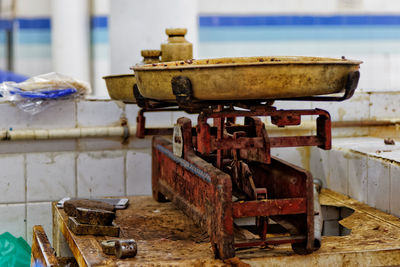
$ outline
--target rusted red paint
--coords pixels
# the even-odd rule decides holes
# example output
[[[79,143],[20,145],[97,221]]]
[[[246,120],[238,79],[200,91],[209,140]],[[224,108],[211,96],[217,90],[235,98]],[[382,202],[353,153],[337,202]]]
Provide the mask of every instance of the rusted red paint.
[[[191,122],[188,118],[179,118],[177,124],[181,128],[183,139],[183,154],[180,158],[173,154],[171,141],[158,137],[153,138],[153,149],[152,174],[153,196],[157,201],[171,200],[198,224],[208,231],[216,256],[223,259],[235,256],[234,247],[254,246],[272,244],[291,243],[297,251],[312,252],[314,240],[313,180],[310,173],[300,168],[271,156],[269,151],[273,147],[318,146],[324,149],[331,149],[331,127],[329,113],[321,109],[303,110],[281,110],[268,106],[256,106],[249,110],[228,110],[219,105],[215,111],[207,110],[200,113],[196,130],[193,130]],[[311,136],[269,137],[262,122],[257,116],[271,116],[273,123],[279,126],[298,125],[304,115],[308,116],[317,115],[317,135]],[[260,239],[235,244],[233,234],[233,218],[256,216]],[[292,236],[275,239],[266,238],[269,216],[287,229]],[[236,187],[242,188],[250,201],[232,203],[232,180]],[[235,117],[245,116],[244,125],[232,125]],[[210,126],[206,121],[213,118],[214,125]]]
[[[238,202],[234,203],[233,208],[233,214],[234,218],[246,217],[267,216],[279,215],[292,214],[297,214],[306,213],[307,209],[306,205],[307,201],[305,198],[294,198],[292,199],[279,199],[256,201],[252,201]]]

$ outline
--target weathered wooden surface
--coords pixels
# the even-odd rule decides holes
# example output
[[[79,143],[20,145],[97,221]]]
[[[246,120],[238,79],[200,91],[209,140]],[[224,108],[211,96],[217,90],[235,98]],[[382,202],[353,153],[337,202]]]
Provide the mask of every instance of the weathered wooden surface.
[[[39,225],[33,227],[32,247],[31,254],[31,265],[35,267],[35,264],[39,264],[42,266],[51,267],[55,267],[60,266],[56,256],[54,250],[51,246],[46,234],[45,233],[43,227]]]
[[[229,265],[236,266],[249,264],[251,266],[282,266],[286,265],[303,266],[384,266],[400,264],[400,219],[376,210],[349,198],[328,190],[323,190],[320,196],[320,200],[322,205],[344,206],[355,210],[354,214],[340,221],[342,225],[353,230],[349,236],[335,236],[323,237],[321,249],[312,254],[304,256],[294,254],[289,245],[282,245],[266,249],[255,248],[236,252],[237,258],[226,261],[215,260],[207,235],[180,211],[175,208],[171,203],[157,203],[150,197],[129,197],[129,209],[117,211],[116,223],[121,227],[121,238],[132,238],[136,240],[138,245],[138,252],[135,258],[119,260],[114,256],[108,256],[103,253],[99,242],[112,237],[76,236],[66,227],[67,216],[62,209],[54,208],[55,227],[60,229],[72,250],[80,266],[204,266],[224,266]]]

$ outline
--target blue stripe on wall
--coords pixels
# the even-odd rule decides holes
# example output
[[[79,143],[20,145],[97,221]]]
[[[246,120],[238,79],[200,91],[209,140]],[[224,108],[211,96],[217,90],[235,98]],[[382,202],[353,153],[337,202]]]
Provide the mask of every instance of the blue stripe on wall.
[[[338,16],[200,16],[199,19],[200,27],[210,27],[233,26],[295,26],[300,25],[304,26],[331,25],[342,25],[340,26],[349,25],[400,25],[400,15],[390,15],[386,16],[370,15],[342,15]]]
[[[18,18],[17,21],[19,29],[50,29],[51,24],[51,20],[48,18],[32,18],[28,19],[26,18]]]
[[[12,29],[12,20],[2,19],[0,19],[0,30],[8,30]]]
[[[91,27],[94,28],[108,28],[108,17],[104,16],[95,16],[91,18]]]
[[[296,41],[310,40],[314,41],[337,40],[349,41],[350,40],[400,40],[400,25],[394,26],[315,26],[317,27],[301,26],[292,27],[284,26],[249,26],[201,27],[199,30],[199,38],[200,42],[232,42],[273,41]]]
[[[19,29],[50,29],[51,27],[51,19],[49,18],[18,18],[16,20],[18,24]],[[95,28],[107,28],[108,26],[108,17],[106,16],[95,16],[91,18],[91,25],[92,29]],[[11,27],[13,21],[9,20],[0,20],[0,28]]]

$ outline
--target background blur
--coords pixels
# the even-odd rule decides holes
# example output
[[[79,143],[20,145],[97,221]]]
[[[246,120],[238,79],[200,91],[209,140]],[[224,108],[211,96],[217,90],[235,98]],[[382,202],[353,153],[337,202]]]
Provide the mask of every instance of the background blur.
[[[129,67],[140,62],[140,49],[159,49],[159,45],[168,39],[163,30],[167,27],[186,27],[190,30],[186,38],[194,44],[194,57],[199,58],[236,56],[285,55],[301,55],[335,57],[342,57],[363,60],[359,89],[366,91],[378,91],[399,90],[400,83],[400,1],[396,0],[221,0],[174,0],[170,1],[158,0],[141,1],[137,0],[0,0],[0,69],[9,69],[17,73],[29,76],[56,71],[85,80],[89,80],[92,84],[95,98],[107,98],[108,96],[102,76],[110,74],[130,73]],[[65,2],[72,6],[70,10],[64,7]]]

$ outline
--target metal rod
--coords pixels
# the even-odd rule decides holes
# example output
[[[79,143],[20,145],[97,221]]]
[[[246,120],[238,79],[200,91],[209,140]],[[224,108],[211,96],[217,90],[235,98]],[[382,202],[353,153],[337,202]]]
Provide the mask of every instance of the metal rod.
[[[377,120],[379,121],[373,120],[362,120],[358,121],[333,121],[332,123],[332,127],[336,128],[355,127],[367,127],[386,126],[391,126],[400,125],[400,120]]]

